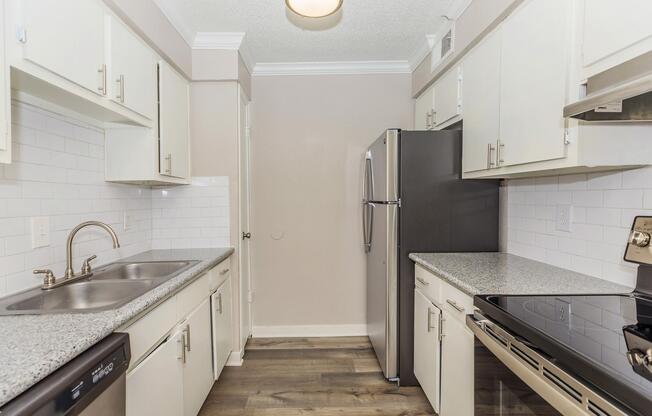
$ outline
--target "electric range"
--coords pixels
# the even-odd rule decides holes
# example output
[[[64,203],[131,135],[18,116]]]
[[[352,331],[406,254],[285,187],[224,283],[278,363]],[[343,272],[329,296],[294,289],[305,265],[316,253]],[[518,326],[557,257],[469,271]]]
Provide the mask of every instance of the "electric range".
[[[480,295],[473,299],[478,312],[467,318],[467,323],[476,336],[476,416],[510,414],[517,410],[519,415],[595,415],[602,416],[633,415],[652,416],[652,249],[649,244],[652,231],[652,217],[637,217],[634,221],[624,259],[639,264],[636,290],[628,294],[598,295]],[[495,364],[487,365],[486,360],[495,360]]]

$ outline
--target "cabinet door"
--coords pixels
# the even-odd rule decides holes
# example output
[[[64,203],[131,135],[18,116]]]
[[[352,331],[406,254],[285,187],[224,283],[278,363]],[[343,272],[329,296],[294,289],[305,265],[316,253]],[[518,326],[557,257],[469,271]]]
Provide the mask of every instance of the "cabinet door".
[[[165,62],[160,60],[159,65],[159,124],[160,174],[170,176],[182,178],[188,177],[189,113],[189,91],[188,82]]]
[[[9,69],[6,63],[5,52],[5,0],[0,0],[0,163],[11,163],[11,159],[10,116],[10,90],[8,73]]]
[[[183,332],[177,332],[162,344],[126,376],[126,416],[154,415],[161,416],[178,416],[182,414],[184,401],[183,394]]]
[[[232,293],[231,286],[231,280],[229,277],[212,296],[213,320],[213,339],[214,347],[213,351],[214,373],[214,379],[217,380],[233,349],[232,336],[232,330],[233,326],[231,297]]]
[[[464,107],[463,140],[463,168],[465,172],[484,170],[495,166],[495,149],[500,133],[500,75],[501,41],[500,31],[498,30],[487,37],[472,50],[468,54],[464,59],[463,98]]]
[[[584,25],[582,58],[584,67],[592,66],[604,59],[610,59],[615,56],[617,58],[600,69],[604,70],[650,50],[650,45],[640,45],[644,41],[649,40],[652,36],[652,25],[650,21],[652,14],[652,3],[648,0],[629,0],[625,3],[611,0],[585,0],[584,5]]]
[[[440,405],[440,342],[439,337],[440,325],[439,323],[441,311],[436,307],[418,290],[415,293],[414,344],[414,373],[428,399],[436,412],[439,413]]]
[[[434,87],[430,87],[417,98],[415,104],[415,130],[429,130],[433,128],[432,123],[432,114],[434,110]]]
[[[124,24],[112,16],[107,16],[108,30],[110,34],[108,46],[110,75],[109,80],[111,99],[148,118],[153,120],[156,107],[157,60],[153,53],[145,43],[128,29]]]
[[[474,336],[463,323],[452,317],[447,317],[448,313],[444,311],[443,339],[442,343],[441,394],[441,415],[474,416]]]
[[[570,21],[572,1],[564,0],[528,0],[504,22],[502,29],[502,45],[500,103],[500,138],[501,144],[498,148],[498,167],[561,158],[565,156],[563,110],[566,95],[567,63],[568,48],[570,44],[568,25]]]
[[[461,101],[460,99],[461,87],[460,83],[462,67],[458,66],[449,71],[434,84],[434,106],[433,119],[432,123],[435,128],[447,122],[461,113]]]
[[[104,94],[106,72],[97,72],[104,69],[104,12],[101,1],[60,0],[22,0],[22,4],[26,34],[26,40],[24,48],[24,57],[58,75],[92,91]]]
[[[214,381],[211,363],[212,359],[211,346],[211,328],[209,299],[205,299],[198,308],[193,311],[182,325],[183,331],[185,337],[186,361],[183,371],[183,392],[184,416],[195,416],[199,411],[212,387]]]

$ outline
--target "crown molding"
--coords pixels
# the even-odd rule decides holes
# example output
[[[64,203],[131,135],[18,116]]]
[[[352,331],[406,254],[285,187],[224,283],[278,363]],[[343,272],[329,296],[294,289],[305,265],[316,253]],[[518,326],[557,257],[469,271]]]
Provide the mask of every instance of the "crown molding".
[[[339,62],[295,62],[273,63],[259,63],[254,66],[253,76],[299,75],[342,75],[365,74],[408,74],[412,72],[408,61],[341,61]]]
[[[192,47],[195,37],[195,32],[186,26],[183,20],[173,7],[168,4],[166,0],[154,0],[154,2],[158,7],[173,27],[180,35],[189,47]]]
[[[245,37],[245,32],[197,32],[192,43],[192,49],[217,50],[239,50]]]

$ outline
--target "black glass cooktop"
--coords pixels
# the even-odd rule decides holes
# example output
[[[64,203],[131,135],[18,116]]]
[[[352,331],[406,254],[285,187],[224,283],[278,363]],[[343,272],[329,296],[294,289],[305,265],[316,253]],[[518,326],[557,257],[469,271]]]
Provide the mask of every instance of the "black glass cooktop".
[[[607,295],[559,296],[476,296],[475,304],[485,315],[499,323],[516,335],[523,337],[558,364],[620,403],[636,403],[636,407],[652,408],[652,372],[645,365],[644,354],[652,345],[652,298],[636,295]],[[632,351],[640,353],[637,357],[632,355]]]

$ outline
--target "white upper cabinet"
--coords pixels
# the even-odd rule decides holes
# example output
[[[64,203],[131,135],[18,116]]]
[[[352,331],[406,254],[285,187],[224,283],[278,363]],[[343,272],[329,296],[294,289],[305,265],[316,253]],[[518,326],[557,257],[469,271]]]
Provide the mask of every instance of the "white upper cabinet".
[[[434,102],[434,86],[431,86],[417,98],[415,104],[415,130],[429,130],[433,129],[433,116],[435,103]]]
[[[500,30],[491,34],[473,49],[464,59],[464,76],[463,95],[464,109],[463,138],[463,172],[469,172],[489,169],[495,166],[495,151],[500,133],[500,71],[501,45]]]
[[[11,124],[10,105],[10,95],[9,78],[8,74],[9,69],[5,57],[5,4],[4,0],[0,0],[0,163],[11,163],[11,144],[10,129]]]
[[[582,35],[583,39],[582,53],[583,75],[589,77],[644,53],[652,50],[652,2],[648,0],[629,0],[625,2],[610,0],[582,0],[584,12],[579,14],[579,20],[578,24],[583,25]]]
[[[462,66],[456,66],[450,70],[434,84],[434,109],[432,117],[432,124],[435,129],[442,127],[461,114],[462,109],[461,94]]]
[[[563,108],[566,101],[570,27],[572,2],[565,0],[529,0],[506,19],[501,29],[502,34],[500,97],[500,141],[496,150],[498,166],[508,166],[565,157]]]
[[[72,82],[98,94],[106,95],[107,77],[104,55],[104,10],[101,2],[84,0],[22,0],[24,20],[24,58]]]
[[[114,17],[106,15],[108,49],[108,94],[112,100],[146,117],[151,120],[155,118],[156,104],[157,72],[157,59],[152,50],[138,37],[129,30],[124,24]]]
[[[162,61],[159,64],[159,133],[160,149],[159,160],[160,174],[180,178],[189,177],[189,83],[166,62]]]

